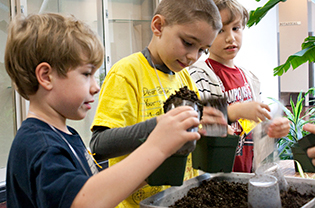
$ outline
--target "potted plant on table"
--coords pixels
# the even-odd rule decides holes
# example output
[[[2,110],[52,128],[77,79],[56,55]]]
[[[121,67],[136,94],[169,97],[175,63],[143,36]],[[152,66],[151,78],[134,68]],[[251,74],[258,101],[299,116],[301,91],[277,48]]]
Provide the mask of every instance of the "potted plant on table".
[[[301,140],[307,133],[302,130],[303,125],[307,123],[314,123],[314,116],[312,115],[314,111],[313,107],[309,108],[302,116],[303,108],[303,103],[306,97],[309,93],[314,94],[314,88],[310,88],[305,94],[304,97],[302,92],[300,92],[295,105],[291,99],[290,105],[291,103],[292,112],[278,101],[274,99],[273,100],[281,105],[285,113],[287,118],[292,122],[290,131],[288,135],[278,140],[278,148],[280,159],[292,159],[301,160],[301,159],[298,155],[305,157],[305,160],[308,160],[308,165],[302,164],[302,168],[306,171],[314,171],[314,166],[310,163],[310,159],[305,155],[305,151],[299,153],[292,153],[292,151],[298,150],[297,146],[299,146],[297,141]],[[278,66],[273,69],[274,76],[280,76],[287,72],[291,68],[294,70],[304,63],[309,62],[310,63],[315,61],[315,36],[311,35],[306,37],[301,45],[301,50],[292,55],[288,57],[285,63]],[[256,10],[250,11],[250,17],[247,25],[249,28],[259,23],[264,16],[273,8],[280,3],[285,3],[287,0],[269,0],[266,4],[261,7],[258,7]],[[296,171],[298,170],[296,162],[295,167]],[[261,0],[255,0],[258,2]]]
[[[314,87],[308,90],[303,96],[302,90],[299,94],[295,103],[290,97],[290,106],[291,110],[285,106],[279,101],[277,99],[271,98],[270,99],[279,104],[283,110],[287,118],[291,121],[290,126],[290,130],[288,135],[279,139],[277,143],[278,149],[279,158],[283,160],[290,159],[294,159],[300,163],[305,172],[315,172],[315,168],[312,164],[310,159],[307,156],[304,150],[300,148],[298,141],[308,134],[308,132],[303,131],[303,126],[307,123],[315,123],[315,116],[314,114],[315,110],[315,106],[310,106],[309,108],[305,108],[304,105],[305,99],[309,93],[314,95],[315,91]],[[295,168],[297,172],[298,170],[297,166],[295,162]],[[303,109],[305,111],[303,114]],[[311,100],[307,102],[311,102]]]

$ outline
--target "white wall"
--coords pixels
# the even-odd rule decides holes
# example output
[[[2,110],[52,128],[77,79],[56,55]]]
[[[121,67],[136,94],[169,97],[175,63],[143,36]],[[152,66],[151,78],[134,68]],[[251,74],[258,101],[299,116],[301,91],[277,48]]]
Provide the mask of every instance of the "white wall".
[[[308,4],[307,0],[292,0],[286,2],[279,5],[279,37],[280,63],[283,64],[287,59],[291,55],[301,50],[301,45],[303,41],[308,35]],[[309,87],[309,82],[308,63],[305,63],[294,70],[290,69],[285,73],[281,77],[280,85],[281,87],[281,92],[300,92],[302,89],[305,93]]]
[[[278,77],[273,77],[273,68],[278,67],[278,51],[277,42],[278,20],[278,7],[275,7],[267,13],[267,15],[256,25],[245,29],[243,39],[243,45],[240,51],[235,60],[235,64],[243,67],[251,71],[260,79],[261,83],[262,98],[264,99],[267,97],[279,98],[279,86]],[[261,0],[259,3],[254,0],[237,0],[249,10],[247,11],[253,10],[264,5],[268,0]]]

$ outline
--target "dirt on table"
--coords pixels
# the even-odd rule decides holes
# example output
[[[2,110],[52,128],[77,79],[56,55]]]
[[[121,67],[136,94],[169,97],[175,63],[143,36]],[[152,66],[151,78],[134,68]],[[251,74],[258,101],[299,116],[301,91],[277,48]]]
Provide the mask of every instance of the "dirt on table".
[[[199,187],[193,188],[188,191],[187,195],[180,200],[176,201],[174,205],[170,206],[172,208],[237,208],[235,207],[243,208],[247,208],[248,206],[247,200],[248,190],[248,184],[241,183],[235,182],[230,182],[225,180],[221,181],[209,180],[204,180]],[[286,192],[284,191],[280,193],[282,205],[283,208],[297,208],[301,207],[315,197],[315,193],[307,194],[301,194],[295,190],[290,189]]]

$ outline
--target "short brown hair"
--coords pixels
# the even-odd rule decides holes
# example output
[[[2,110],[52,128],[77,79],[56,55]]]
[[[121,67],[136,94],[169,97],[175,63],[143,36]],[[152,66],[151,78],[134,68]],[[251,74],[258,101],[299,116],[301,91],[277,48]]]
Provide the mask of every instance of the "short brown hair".
[[[95,33],[90,29],[88,25],[72,16],[64,16],[60,14],[52,13],[35,14],[25,17],[22,15],[17,16],[10,22],[5,52],[5,67],[15,86],[20,95],[29,100],[29,95],[33,95],[37,92],[39,85],[35,74],[35,70],[38,65],[43,62],[47,62],[61,76],[66,77],[67,72],[83,64],[91,64],[98,68],[103,64],[104,52],[103,45]]]
[[[240,16],[242,20],[242,24],[244,28],[248,22],[249,16],[247,9],[236,0],[214,0],[214,2],[220,11],[224,9],[228,9],[229,10],[231,15],[229,21],[224,24],[228,24],[234,21],[237,16]]]
[[[214,30],[219,30],[222,28],[222,24],[220,14],[217,8],[212,0],[162,0],[155,11],[155,15],[158,14],[162,15],[165,19],[167,25],[181,24],[192,23],[197,20],[204,20],[212,26]]]

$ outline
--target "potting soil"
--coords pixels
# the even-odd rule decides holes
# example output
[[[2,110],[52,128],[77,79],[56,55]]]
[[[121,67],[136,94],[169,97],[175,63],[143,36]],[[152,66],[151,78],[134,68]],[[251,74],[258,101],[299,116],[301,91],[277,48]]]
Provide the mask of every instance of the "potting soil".
[[[202,104],[197,95],[194,91],[190,90],[189,90],[187,86],[185,86],[176,91],[175,90],[175,94],[170,95],[166,101],[165,101],[163,106],[164,112],[165,114],[173,103],[174,107],[179,106],[182,104],[183,100],[192,101],[190,102],[196,103],[200,112],[200,116],[202,116],[203,105]]]
[[[204,180],[199,187],[193,188],[188,191],[187,195],[180,200],[176,201],[174,205],[170,206],[172,208],[218,208],[216,207],[225,208],[247,208],[248,206],[247,200],[248,192],[248,184],[241,183],[235,182],[230,182],[225,180],[221,181],[211,180]],[[280,193],[282,205],[283,208],[297,208],[301,207],[315,197],[315,193],[305,194],[301,194],[295,190],[291,189],[287,191],[283,191]]]

